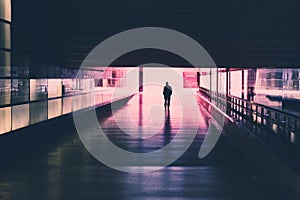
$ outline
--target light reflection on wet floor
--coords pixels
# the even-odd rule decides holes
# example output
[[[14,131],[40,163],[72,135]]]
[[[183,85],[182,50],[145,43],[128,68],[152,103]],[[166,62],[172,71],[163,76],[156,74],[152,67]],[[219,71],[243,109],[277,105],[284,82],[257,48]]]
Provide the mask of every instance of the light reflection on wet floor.
[[[199,125],[191,124],[189,120],[180,122],[177,110],[179,108],[175,100],[171,108],[169,122],[153,125],[161,127],[158,134],[144,140],[132,137],[119,130],[115,123],[114,118],[119,117],[124,127],[133,132],[137,130],[133,123],[129,123],[130,119],[123,113],[130,109],[131,120],[136,121],[135,125],[144,123],[149,125],[149,116],[145,111],[151,102],[142,95],[136,95],[129,101],[125,107],[117,111],[114,115],[99,120],[101,125],[106,129],[108,137],[118,145],[125,149],[136,152],[147,152],[160,148],[170,141],[179,128],[187,132],[191,126],[199,126],[198,134],[190,148],[179,160],[167,167],[158,171],[140,174],[124,173],[109,168],[98,162],[85,150],[74,129],[69,130],[74,132],[50,147],[41,150],[41,155],[34,156],[9,168],[4,168],[0,173],[0,193],[1,199],[106,199],[252,199],[278,199],[277,195],[264,186],[250,170],[241,157],[225,138],[223,137],[208,157],[200,160],[197,156],[206,131],[209,120],[200,112]],[[157,166],[143,166],[147,168],[154,168]],[[196,108],[186,119],[191,117]],[[144,112],[138,112],[142,108]],[[156,114],[162,112],[158,110]]]

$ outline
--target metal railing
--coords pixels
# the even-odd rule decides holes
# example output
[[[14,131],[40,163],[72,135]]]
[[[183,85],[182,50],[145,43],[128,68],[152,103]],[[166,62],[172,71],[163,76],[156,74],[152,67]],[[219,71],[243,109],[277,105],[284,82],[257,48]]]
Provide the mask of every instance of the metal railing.
[[[271,137],[276,140],[287,145],[300,146],[300,117],[292,113],[287,112],[283,110],[280,110],[264,105],[233,96],[215,92],[200,88],[200,92],[206,96],[213,103],[222,110],[234,120],[241,125],[245,127],[252,133],[256,135],[263,140],[267,140]]]

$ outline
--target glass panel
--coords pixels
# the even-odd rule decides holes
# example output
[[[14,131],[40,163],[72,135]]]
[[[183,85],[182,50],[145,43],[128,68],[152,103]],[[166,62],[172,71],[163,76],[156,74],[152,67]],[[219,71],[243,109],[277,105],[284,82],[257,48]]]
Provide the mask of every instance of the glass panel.
[[[243,87],[243,91],[244,99],[247,99],[248,95],[248,87],[249,89],[248,84],[248,70],[244,70],[244,80],[243,85],[244,83]],[[251,94],[250,90],[249,91]]]
[[[58,97],[62,96],[62,80],[60,79],[48,79],[48,98],[51,98]]]
[[[8,107],[4,108],[0,108],[0,134],[1,134],[11,131],[11,107]]]
[[[219,72],[218,79],[218,92],[221,93],[225,94],[226,92],[226,72]]]
[[[299,90],[299,82],[297,79],[296,81],[292,81],[293,83],[293,88],[292,86],[293,90]]]
[[[12,109],[12,130],[15,130],[29,125],[29,104],[22,104],[24,105],[13,106]]]
[[[107,91],[103,91],[103,100],[102,98],[103,102],[108,102],[112,100],[113,92],[113,90],[105,90]]]
[[[194,69],[194,71],[184,71],[183,74],[183,87],[186,88],[196,88],[198,87],[197,82],[197,73]]]
[[[98,91],[93,94],[94,98],[95,105],[102,103],[103,96],[103,92],[102,91]]]
[[[4,48],[9,49],[11,48],[10,33],[10,24],[5,23],[0,21],[0,47]]]
[[[47,95],[48,95],[47,91],[48,85],[47,79],[31,79],[30,82],[30,101],[37,100],[47,99]]]
[[[230,81],[231,87],[230,94],[234,96],[241,97],[242,93],[242,71],[238,70],[240,71],[234,71],[230,72]]]
[[[11,92],[10,94],[11,88],[11,80],[9,79],[0,79],[0,105],[7,105],[11,103]]]
[[[60,116],[62,113],[62,99],[54,99],[56,100],[52,100],[48,101],[48,119],[54,118]]]
[[[73,111],[76,111],[81,109],[82,107],[82,95],[76,95],[78,96],[74,96],[73,99]]]
[[[0,77],[10,77],[11,73],[11,69],[10,65],[11,65],[10,59],[10,55],[11,55],[9,51],[6,51],[0,50]]]
[[[64,98],[63,99],[63,114],[71,113],[72,111],[72,98],[74,97],[66,97]]]
[[[8,21],[11,21],[11,0],[0,0],[0,18]]]
[[[38,102],[30,103],[30,124],[32,124],[46,120],[47,120],[47,110],[48,112],[47,105],[47,101],[40,101],[42,102]]]
[[[200,86],[206,89],[210,89],[210,69],[208,68],[201,68],[200,71]]]
[[[299,78],[299,72],[297,71],[293,71],[292,74],[292,80],[298,80]]]
[[[94,95],[89,93],[90,94],[86,94],[82,95],[82,108],[85,108],[90,107],[94,105]]]
[[[29,79],[12,79],[11,100],[13,104],[17,103],[28,102],[29,100]]]
[[[79,81],[76,81],[76,79],[63,79],[63,84],[64,92],[62,91],[64,94],[65,95],[70,95],[75,94],[80,92],[79,85]],[[78,82],[78,86],[77,84]]]
[[[29,77],[29,67],[25,65],[21,66],[11,66],[11,76],[16,79],[19,77],[25,78],[23,77]]]
[[[281,72],[275,72],[274,75],[275,73],[274,78],[277,79],[283,80],[282,79],[282,77],[283,73]]]

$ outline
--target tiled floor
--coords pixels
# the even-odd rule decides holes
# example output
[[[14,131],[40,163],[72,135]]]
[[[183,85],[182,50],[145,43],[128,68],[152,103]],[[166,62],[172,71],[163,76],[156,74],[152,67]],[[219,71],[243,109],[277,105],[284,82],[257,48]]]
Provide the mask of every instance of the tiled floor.
[[[169,116],[163,112],[161,99],[154,100],[145,94],[143,95],[136,95],[123,107],[112,114],[100,111],[99,123],[110,140],[120,147],[128,151],[143,153],[152,152],[159,149],[173,141],[176,134],[180,134],[183,141],[186,134],[197,128],[198,132],[192,144],[188,149],[178,160],[166,167],[157,171],[145,173],[131,173],[119,172],[104,165],[91,156],[82,144],[74,128],[68,128],[69,134],[62,133],[54,143],[46,145],[25,158],[10,164],[1,161],[0,182],[0,199],[32,200],[61,199],[171,199],[264,199],[280,199],[277,195],[263,184],[261,180],[250,170],[244,160],[224,135],[221,138],[211,153],[203,159],[198,159],[198,154],[210,121],[199,109],[188,103],[180,104],[178,99],[173,98]],[[146,167],[155,169],[156,160],[151,160]],[[176,154],[176,146],[170,154]],[[127,132],[122,131],[120,127]],[[134,168],[134,165],[128,167]]]

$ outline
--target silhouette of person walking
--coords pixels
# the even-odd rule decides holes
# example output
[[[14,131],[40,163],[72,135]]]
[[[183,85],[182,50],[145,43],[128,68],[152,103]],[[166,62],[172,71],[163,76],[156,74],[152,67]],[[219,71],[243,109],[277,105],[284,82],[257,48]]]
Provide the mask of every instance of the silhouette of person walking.
[[[164,101],[164,106],[165,110],[167,106],[169,110],[170,105],[170,101],[172,93],[172,88],[168,83],[167,81],[165,87],[164,85],[163,93],[165,102]]]

